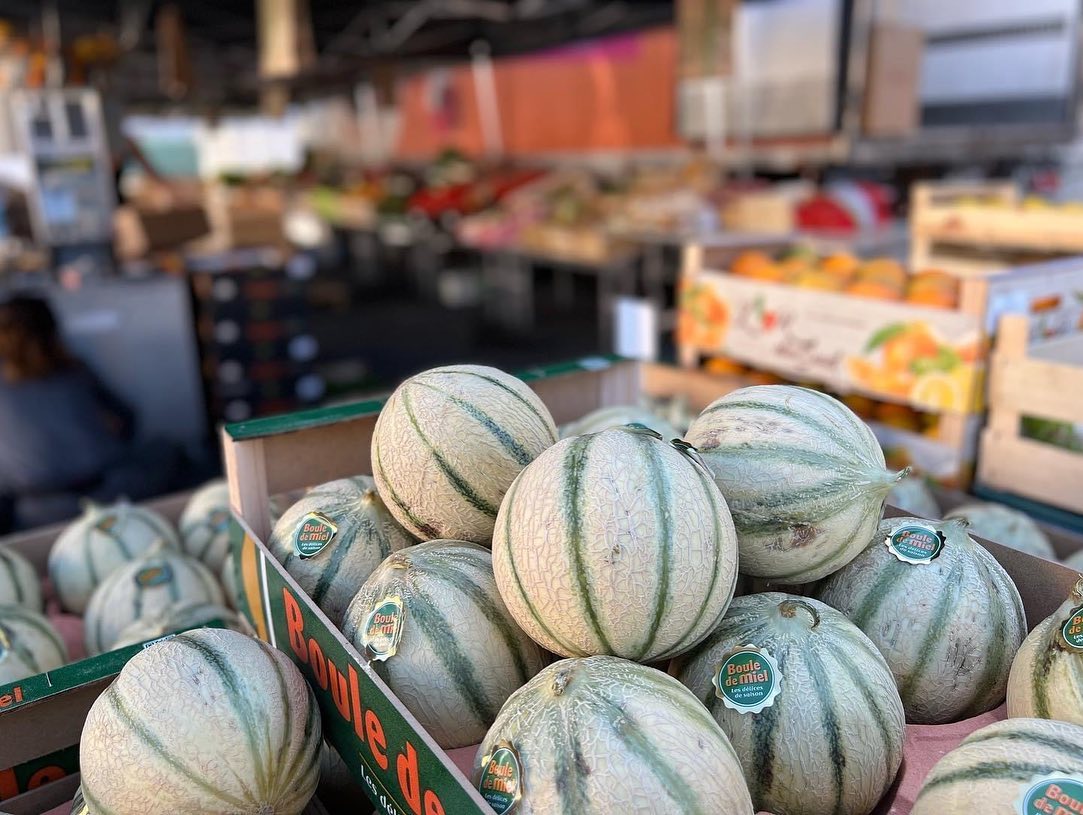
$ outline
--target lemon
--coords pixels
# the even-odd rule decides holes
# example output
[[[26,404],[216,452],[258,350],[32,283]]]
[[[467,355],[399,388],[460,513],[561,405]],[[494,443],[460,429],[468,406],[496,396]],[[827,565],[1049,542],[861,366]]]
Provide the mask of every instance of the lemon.
[[[911,391],[911,398],[916,402],[926,406],[944,410],[958,411],[963,409],[967,401],[966,397],[967,393],[956,376],[949,373],[936,372],[923,375],[916,380]]]

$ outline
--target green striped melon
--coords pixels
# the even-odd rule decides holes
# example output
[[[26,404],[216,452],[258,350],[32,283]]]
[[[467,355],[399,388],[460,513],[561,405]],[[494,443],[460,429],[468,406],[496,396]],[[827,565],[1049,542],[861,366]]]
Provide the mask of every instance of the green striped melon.
[[[689,649],[706,636],[723,615],[734,591],[737,572],[737,542],[727,505],[707,471],[686,448],[678,448],[645,431],[622,427],[562,440],[538,457],[515,481],[501,507],[493,542],[494,569],[500,592],[519,625],[547,649],[564,656],[615,655],[642,662],[663,660]]]
[[[123,566],[108,576],[94,591],[84,618],[84,635],[87,654],[94,655],[110,650],[123,630],[135,621],[152,617],[170,606],[183,602],[206,602],[223,605],[224,597],[216,579],[202,563],[178,551],[164,547],[156,547],[142,557]]]
[[[1051,543],[1045,534],[1032,519],[1022,512],[999,504],[976,502],[958,506],[946,514],[947,518],[965,518],[969,523],[972,534],[1007,547],[1039,557],[1055,560],[1056,556]]]
[[[82,731],[79,760],[83,795],[91,813],[139,813],[143,815],[175,815],[179,813],[236,813],[246,815],[295,815],[303,810],[317,787],[321,737],[320,712],[312,692],[297,669],[283,653],[242,633],[219,629],[197,629],[169,639],[137,653],[91,707]]]
[[[34,611],[42,611],[44,607],[40,579],[32,564],[18,552],[6,546],[0,545],[0,605],[20,605]]]
[[[886,546],[886,539],[902,526],[923,522],[918,518],[896,517],[883,520],[864,553],[822,583],[816,597],[843,613],[870,637],[892,668],[910,723],[941,724],[977,715],[1003,703],[1011,661],[1027,630],[1022,602],[1013,581],[996,560],[967,534],[961,522],[937,522],[927,525],[946,535],[942,553],[929,563],[916,565],[900,561]]]
[[[710,710],[730,739],[740,759],[754,804],[758,810],[806,815],[867,815],[893,783],[901,762],[904,736],[904,710],[889,668],[871,641],[839,612],[815,600],[779,593],[764,593],[735,599],[718,629],[679,666],[678,677]],[[750,647],[767,652],[777,663],[780,680],[774,701],[758,712],[740,712],[725,705],[715,690],[714,677],[729,657]]]
[[[404,527],[421,540],[441,538],[466,540],[488,545],[502,498],[516,475],[540,453],[556,441],[556,429],[549,411],[535,393],[518,379],[491,367],[461,365],[432,369],[406,380],[396,389],[380,412],[373,435],[370,455],[378,491],[395,517]]]
[[[67,649],[61,637],[47,619],[39,612],[22,606],[10,605],[0,605],[0,686],[61,667],[68,659]]]
[[[364,637],[366,621],[373,610],[391,596],[401,597],[403,614],[397,652],[385,660],[371,663],[391,689],[444,749],[477,744],[510,694],[533,676],[545,663],[545,654],[517,626],[504,605],[493,579],[491,553],[482,546],[466,542],[438,540],[404,549],[385,559],[360,589],[346,613],[342,630],[362,654],[366,652]]]
[[[936,499],[923,478],[919,477],[908,477],[895,484],[888,495],[887,503],[913,516],[930,519],[939,519],[942,514]]]
[[[786,583],[805,583],[820,579],[846,564],[861,551],[878,523],[887,493],[901,475],[886,470],[883,452],[869,428],[841,402],[822,393],[801,387],[771,385],[740,388],[713,402],[693,423],[685,438],[701,452],[729,506],[738,534],[742,573]]]
[[[753,808],[740,764],[728,739],[694,697],[673,678],[654,669],[605,655],[556,661],[509,698],[477,751],[472,782],[486,795],[484,760],[499,746],[509,746],[516,752],[521,770],[522,798],[515,809],[516,815],[650,813],[671,813],[683,815],[751,815]]]
[[[122,502],[106,507],[88,504],[82,516],[64,529],[50,551],[48,565],[50,579],[62,605],[66,610],[80,614],[85,611],[93,590],[114,570],[144,553],[160,540],[176,547],[180,545],[176,532],[162,516],[149,509]]]
[[[1051,615],[1036,626],[1024,640],[1013,660],[1007,686],[1007,712],[1009,717],[1054,719],[1083,725],[1083,653],[1069,646],[1061,632],[1065,624],[1083,604],[1083,577],[1081,577],[1063,604]]]
[[[415,543],[415,539],[397,523],[377,493],[374,481],[366,476],[333,481],[314,488],[289,508],[274,526],[269,544],[272,553],[335,625],[339,624],[354,595],[377,566],[389,555]],[[308,516],[315,511],[338,527],[329,543],[311,557],[303,557],[294,544],[305,528]]]
[[[560,428],[560,437],[564,438],[596,432],[627,424],[640,424],[656,432],[666,440],[680,438],[681,434],[669,423],[649,410],[631,405],[620,405],[598,409]]]
[[[221,571],[219,575],[219,580],[223,589],[225,600],[230,608],[241,611],[240,597],[237,571],[234,564],[234,558],[232,552],[227,555],[223,563]]]
[[[159,638],[170,634],[203,626],[212,621],[221,621],[226,628],[247,633],[247,624],[234,612],[219,604],[205,601],[179,602],[164,608],[152,615],[142,617],[133,621],[122,630],[112,645],[112,649],[118,649],[126,646]]]
[[[1018,815],[1022,811],[1017,802],[1041,779],[1055,774],[1072,777],[1083,784],[1083,726],[1044,719],[1012,718],[980,728],[964,739],[960,746],[944,755],[929,773],[911,811],[911,815],[966,815],[979,811],[985,815]],[[1048,810],[1055,815],[1068,815],[1081,809],[1078,805]]]
[[[208,482],[194,492],[183,510],[178,523],[182,546],[185,552],[202,562],[214,572],[218,572],[230,548],[230,523],[231,515],[228,484],[222,478]]]

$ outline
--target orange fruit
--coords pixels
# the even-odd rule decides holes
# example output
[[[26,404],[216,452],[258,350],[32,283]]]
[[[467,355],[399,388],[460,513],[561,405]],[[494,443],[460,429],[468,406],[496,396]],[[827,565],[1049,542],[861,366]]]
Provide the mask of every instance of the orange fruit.
[[[912,287],[907,294],[906,300],[910,303],[937,308],[954,309],[958,304],[957,293],[953,290],[938,290],[934,288],[916,288]]]
[[[912,288],[928,288],[957,289],[958,285],[958,278],[948,273],[937,270],[925,270],[912,274],[908,285]]]
[[[858,280],[871,281],[886,283],[900,289],[905,287],[908,276],[904,267],[896,260],[889,258],[876,258],[863,263],[857,271]]]
[[[791,284],[801,288],[834,291],[840,290],[845,282],[826,272],[811,269],[799,273],[790,280]]]
[[[902,299],[902,287],[889,284],[878,281],[858,279],[860,280],[847,286],[845,290],[848,294],[875,299],[897,301]]]
[[[733,261],[730,270],[733,275],[741,276],[756,277],[755,272],[761,268],[766,266],[770,266],[774,263],[767,254],[761,251],[755,250],[748,250],[740,252]]]
[[[707,372],[718,375],[740,375],[745,373],[747,369],[743,364],[731,358],[722,356],[712,357],[705,361],[704,368]]]
[[[824,272],[842,280],[847,281],[853,277],[860,265],[860,260],[853,255],[845,252],[839,252],[824,257],[820,263],[820,269]]]

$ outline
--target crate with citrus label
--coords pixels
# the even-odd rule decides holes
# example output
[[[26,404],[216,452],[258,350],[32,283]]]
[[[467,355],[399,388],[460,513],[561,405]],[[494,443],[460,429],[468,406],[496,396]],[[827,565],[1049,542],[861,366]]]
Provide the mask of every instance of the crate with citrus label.
[[[803,246],[776,251],[748,250],[726,259],[723,266],[715,265],[701,247],[687,246],[680,289],[676,338],[683,363],[695,364],[701,356],[722,355],[791,380],[810,381],[843,393],[857,393],[926,410],[970,414],[982,411],[988,341],[1001,314],[1021,312],[1040,318],[1045,314],[1063,315],[1063,304],[1083,298],[1083,258],[1034,265],[983,276],[959,276],[936,270],[911,271],[892,258],[862,259],[842,251],[823,255]],[[1062,331],[1054,319],[1040,321],[1043,333]]]

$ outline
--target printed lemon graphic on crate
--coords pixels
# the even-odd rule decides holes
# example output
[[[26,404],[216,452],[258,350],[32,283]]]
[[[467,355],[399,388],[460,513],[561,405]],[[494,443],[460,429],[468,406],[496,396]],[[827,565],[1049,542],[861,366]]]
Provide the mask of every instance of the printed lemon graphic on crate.
[[[691,344],[703,348],[718,348],[723,346],[730,319],[729,307],[708,284],[692,284],[682,290],[680,296],[680,310],[676,332],[676,339],[679,344]]]
[[[933,327],[922,320],[908,323],[893,323],[880,328],[869,338],[862,356],[847,358],[847,371],[856,384],[870,390],[906,400],[922,407],[939,410],[966,411],[978,409],[976,402],[979,393],[980,373],[975,367],[975,343],[971,341],[956,346],[944,340]]]

